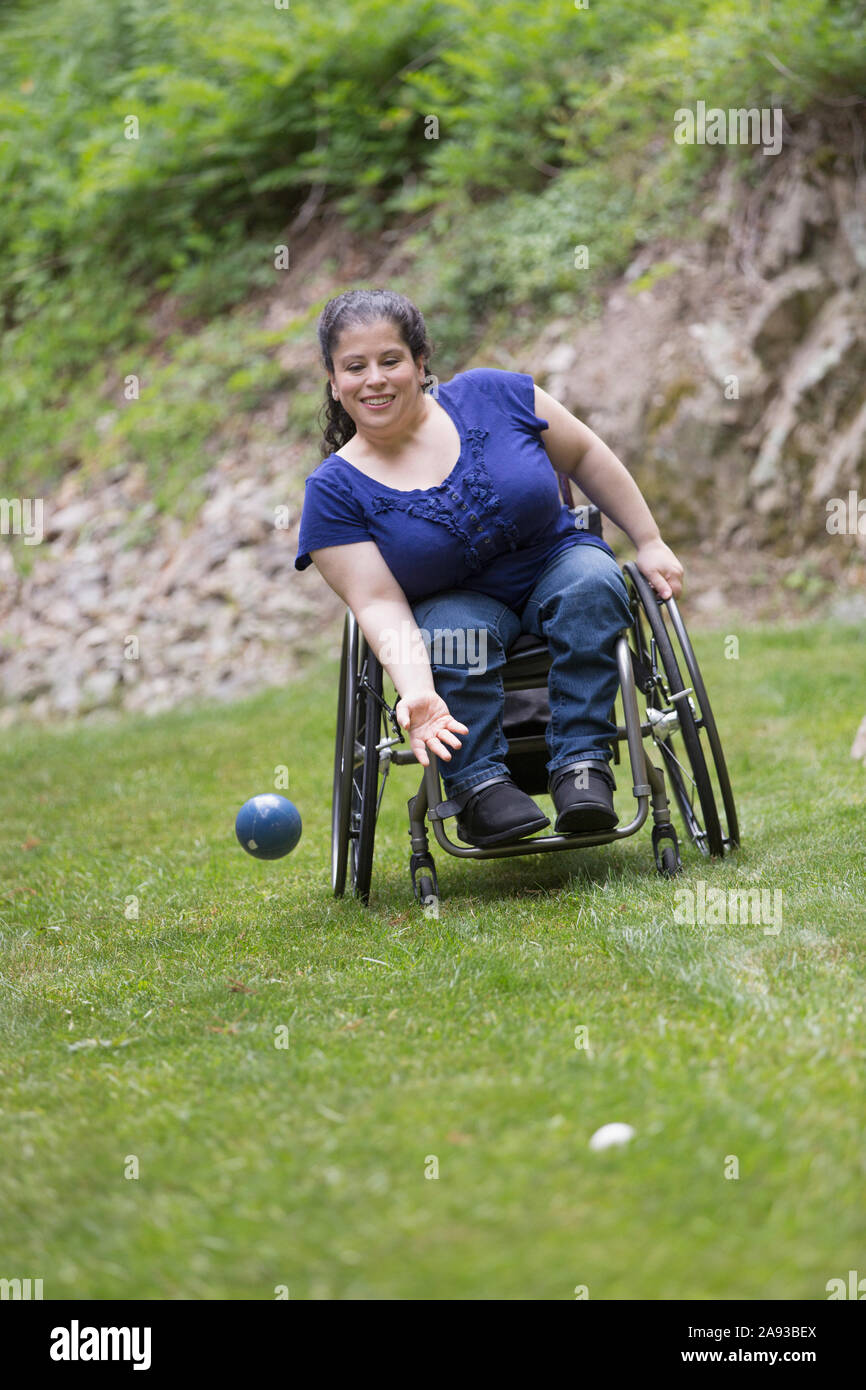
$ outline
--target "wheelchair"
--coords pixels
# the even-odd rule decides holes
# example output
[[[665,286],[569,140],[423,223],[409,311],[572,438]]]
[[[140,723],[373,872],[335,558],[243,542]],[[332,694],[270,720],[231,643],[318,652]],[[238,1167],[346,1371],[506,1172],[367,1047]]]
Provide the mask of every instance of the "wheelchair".
[[[454,812],[442,798],[438,758],[430,749],[418,791],[408,800],[410,850],[409,869],[415,901],[425,907],[440,901],[436,867],[428,844],[427,820],[441,849],[461,859],[485,859],[561,851],[619,841],[638,832],[652,808],[652,845],[657,872],[668,879],[682,872],[678,835],[671,819],[665,779],[667,773],[685,832],[703,856],[720,859],[740,845],[738,822],[723,750],[699,666],[675,599],[661,600],[632,561],[622,565],[632,616],[631,625],[620,632],[616,648],[623,721],[619,721],[616,700],[610,721],[617,726],[611,741],[614,766],[621,763],[621,744],[626,744],[636,809],[630,822],[606,831],[540,834],[485,848],[457,843],[448,837],[444,823]],[[382,697],[383,671],[350,610],[346,611],[342,641],[331,820],[331,882],[335,897],[344,895],[348,883],[353,895],[367,906],[371,887],[375,830],[390,767],[419,763],[397,721],[395,711]],[[522,632],[508,650],[502,674],[504,692],[503,729],[508,751],[504,761],[515,783],[530,796],[547,792],[545,729],[550,717],[547,689],[550,656],[546,640]],[[560,491],[577,528],[602,536],[601,513],[592,504],[572,505],[571,480],[559,474]],[[638,712],[638,691],[645,705],[645,719]],[[645,740],[658,755],[657,765],[645,747]]]

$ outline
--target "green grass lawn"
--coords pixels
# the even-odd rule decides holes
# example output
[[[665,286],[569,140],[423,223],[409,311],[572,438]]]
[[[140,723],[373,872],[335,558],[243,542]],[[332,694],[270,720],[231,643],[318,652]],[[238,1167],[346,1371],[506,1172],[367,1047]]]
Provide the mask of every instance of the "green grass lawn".
[[[463,863],[435,848],[442,900],[438,922],[412,903],[405,801],[419,782],[416,769],[394,768],[385,789],[369,909],[329,892],[329,836],[337,661],[315,666],[304,680],[245,703],[45,732],[22,728],[3,735],[2,1046],[0,1053],[0,1276],[43,1278],[45,1298],[249,1298],[373,1298],[572,1299],[581,1284],[593,1299],[824,1299],[828,1279],[866,1268],[864,1104],[864,769],[848,753],[865,707],[863,632],[816,623],[786,631],[744,630],[738,660],[725,660],[722,632],[694,638],[730,764],[744,848],[720,865],[683,846],[684,877],[668,882],[655,875],[648,827],[619,845],[509,860]],[[288,794],[304,815],[304,838],[290,858],[263,864],[244,855],[233,836],[234,813],[248,795],[272,789],[277,764],[289,766]],[[677,925],[675,892],[705,884],[783,892],[783,927]],[[609,1121],[627,1121],[637,1132],[628,1147],[593,1153],[588,1138]],[[589,1048],[574,1046],[579,1026],[588,1029]]]

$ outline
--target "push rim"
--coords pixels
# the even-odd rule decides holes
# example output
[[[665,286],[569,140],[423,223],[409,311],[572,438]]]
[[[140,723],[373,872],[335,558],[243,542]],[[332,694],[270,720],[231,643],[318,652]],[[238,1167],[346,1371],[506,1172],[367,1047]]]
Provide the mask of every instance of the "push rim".
[[[720,857],[738,843],[738,829],[728,774],[718,733],[694,653],[674,598],[666,601],[672,630],[665,623],[664,607],[644,577],[630,561],[624,567],[634,615],[634,636],[638,658],[657,675],[650,691],[644,691],[649,709],[660,710],[676,707],[680,725],[665,737],[656,739],[687,833],[703,855]],[[674,647],[674,638],[678,644],[688,672],[692,692],[688,696]],[[723,831],[717,802],[723,806],[728,834]],[[717,779],[714,788],[708,758]],[[652,640],[647,637],[645,618]]]
[[[356,707],[356,736],[352,769],[351,806],[349,833],[349,873],[354,893],[365,905],[368,901],[372,873],[374,840],[377,811],[377,788],[379,757],[378,745],[381,735],[381,706],[376,696],[381,697],[382,676],[381,667],[373,658],[362,636],[360,646],[360,674]]]
[[[353,740],[349,741],[349,728],[354,719],[346,717],[349,711],[354,711],[357,692],[358,629],[352,614],[347,612],[344,624],[339,683],[339,691],[332,798],[331,839],[331,879],[334,896],[342,896],[345,886],[348,859],[349,829],[351,809],[351,775]]]

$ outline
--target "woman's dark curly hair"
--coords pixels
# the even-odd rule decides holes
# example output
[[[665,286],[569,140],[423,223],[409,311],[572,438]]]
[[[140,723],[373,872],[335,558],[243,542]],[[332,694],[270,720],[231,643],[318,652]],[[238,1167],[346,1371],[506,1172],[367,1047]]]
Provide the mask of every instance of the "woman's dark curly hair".
[[[333,352],[342,332],[346,327],[388,320],[394,324],[411,353],[413,361],[422,356],[426,378],[432,350],[422,313],[410,300],[398,292],[384,289],[348,291],[328,301],[323,309],[318,322],[318,337],[323,364],[329,373],[334,373]],[[356,432],[355,423],[339,401],[333,399],[329,380],[325,386],[325,422],[319,421],[323,431],[323,457],[339,450]]]

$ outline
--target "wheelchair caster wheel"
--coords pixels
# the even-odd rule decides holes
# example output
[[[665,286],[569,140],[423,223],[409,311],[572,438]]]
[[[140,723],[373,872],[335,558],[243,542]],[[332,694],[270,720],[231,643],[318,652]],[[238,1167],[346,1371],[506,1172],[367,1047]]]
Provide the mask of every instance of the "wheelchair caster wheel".
[[[439,898],[435,882],[427,874],[423,874],[420,879],[416,895],[426,917],[432,916],[437,921],[439,916]]]
[[[652,841],[656,867],[659,874],[666,878],[672,878],[681,873],[683,867],[679,853],[677,836],[673,827],[653,826]]]
[[[661,858],[661,864],[659,870],[663,877],[672,878],[678,875],[682,870],[682,865],[676,849],[672,846],[665,846],[662,851]]]
[[[424,906],[428,906],[433,902],[438,902],[438,883],[434,861],[429,853],[413,854],[410,861],[410,871],[412,882],[414,899]]]

